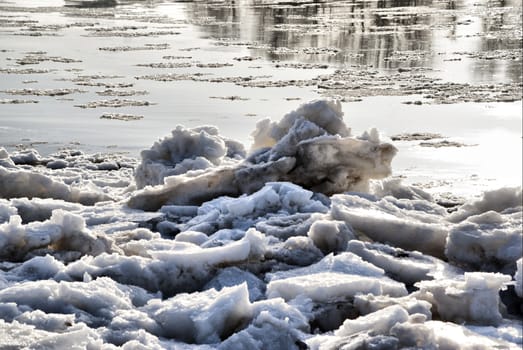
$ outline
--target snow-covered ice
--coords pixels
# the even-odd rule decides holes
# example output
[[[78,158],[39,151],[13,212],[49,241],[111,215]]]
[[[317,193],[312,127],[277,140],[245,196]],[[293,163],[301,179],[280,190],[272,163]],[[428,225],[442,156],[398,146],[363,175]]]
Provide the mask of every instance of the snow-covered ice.
[[[149,184],[158,186],[145,188],[132,196],[127,204],[131,207],[147,210],[155,210],[166,204],[189,205],[199,205],[208,200],[225,195],[237,196],[244,193],[252,193],[263,187],[267,182],[288,181],[314,191],[329,194],[350,190],[364,190],[368,188],[369,180],[383,178],[391,174],[391,162],[397,150],[392,144],[381,142],[377,131],[373,130],[358,137],[351,136],[342,119],[343,115],[340,102],[318,100],[306,104],[286,115],[278,125],[262,121],[254,133],[255,142],[251,154],[241,162],[227,161],[223,157],[236,159],[242,157],[242,149],[237,146],[227,147],[226,142],[207,128],[186,131],[179,128],[169,137],[154,145],[150,150],[142,152],[142,163],[138,169],[136,177],[139,187]],[[199,147],[180,146],[185,143],[199,142]],[[205,173],[198,169],[208,169]]]
[[[445,220],[446,210],[434,203],[424,200],[413,200],[399,199],[389,196],[381,198],[366,194],[359,193],[339,194],[332,196],[332,206],[331,215],[338,220],[343,220],[352,226],[357,231],[374,241],[391,244],[397,247],[409,250],[417,250],[438,257],[444,257],[445,245],[450,224]]]
[[[339,102],[314,100],[285,115],[280,121],[261,120],[253,134],[254,143],[247,154],[245,146],[221,136],[215,127],[185,128],[180,126],[142,153],[139,160],[121,154],[91,155],[69,149],[43,157],[35,150],[8,152],[0,147],[0,348],[207,349],[493,349],[519,349],[522,345],[522,217],[521,188],[503,188],[485,193],[449,208],[441,205],[429,194],[389,176],[396,147],[381,140],[375,129],[355,138],[345,123]]]

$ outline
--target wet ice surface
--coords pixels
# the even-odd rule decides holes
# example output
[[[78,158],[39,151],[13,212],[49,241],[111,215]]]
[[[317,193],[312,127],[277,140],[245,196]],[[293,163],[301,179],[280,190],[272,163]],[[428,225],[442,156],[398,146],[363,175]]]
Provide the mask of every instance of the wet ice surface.
[[[0,148],[0,188],[0,347],[189,348],[317,349],[358,348],[521,348],[521,265],[521,4],[490,2],[417,3],[377,2],[273,3],[269,2],[147,3],[128,1],[95,8],[68,6],[52,0],[34,2],[0,1]],[[327,95],[341,102],[317,102],[298,107],[302,103]]]

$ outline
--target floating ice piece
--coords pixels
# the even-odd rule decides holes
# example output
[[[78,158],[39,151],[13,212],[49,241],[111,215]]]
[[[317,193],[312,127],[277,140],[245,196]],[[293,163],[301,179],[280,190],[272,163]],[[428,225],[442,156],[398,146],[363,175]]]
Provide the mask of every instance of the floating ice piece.
[[[66,161],[62,159],[56,159],[58,160],[53,160],[48,162],[46,165],[47,168],[56,170],[57,169],[63,169],[68,167],[69,163]]]
[[[294,122],[285,135],[271,148],[269,152],[264,151],[256,153],[254,157],[248,158],[251,160],[258,160],[266,157],[269,161],[274,161],[286,157],[292,157],[297,153],[300,143],[307,140],[328,136],[328,132],[316,124],[307,120],[303,117],[299,117]]]
[[[498,273],[470,272],[464,274],[464,279],[454,279],[427,281],[423,281],[415,284],[420,290],[415,297],[429,301],[433,306],[433,314],[438,316],[443,320],[458,323],[464,322],[482,325],[497,325],[503,320],[499,310],[500,304],[499,290],[505,287],[506,284],[511,281],[511,277]]]
[[[138,188],[142,188],[148,185],[162,185],[165,177],[176,175],[184,174],[191,171],[202,170],[219,165],[228,158],[230,163],[233,159],[241,159],[246,156],[242,145],[236,142],[222,138],[218,135],[218,131],[215,127],[209,126],[190,129],[186,129],[181,126],[177,126],[170,136],[164,138],[159,141],[155,142],[151,149],[142,151],[141,154],[142,161],[136,170],[135,177]]]
[[[154,237],[142,239],[135,239],[120,243],[118,247],[127,255],[133,255],[140,256],[148,258],[152,258],[153,252],[158,251],[179,250],[185,248],[193,247],[193,244],[187,244],[180,242],[176,242],[171,239],[164,239],[159,237],[159,234],[158,237]]]
[[[85,254],[97,255],[111,250],[111,240],[103,236],[99,236],[88,230],[82,217],[59,209],[53,211],[51,218],[44,222],[34,222],[26,225],[22,225],[22,221],[19,215],[11,216],[9,222],[0,225],[0,256],[4,258],[8,258],[17,260],[22,258],[30,251],[41,248],[50,248],[54,251],[75,251]]]
[[[397,150],[392,145],[380,142],[377,132],[372,133],[373,137],[363,136],[359,138],[351,137],[342,137],[327,132],[317,125],[303,118],[297,118],[287,135],[280,140],[272,148],[262,149],[251,155],[244,164],[253,166],[240,168],[236,174],[240,185],[243,190],[250,191],[255,187],[263,185],[262,181],[269,176],[273,178],[292,182],[317,192],[321,192],[329,195],[349,190],[368,190],[368,181],[372,178],[383,178],[391,174],[390,163]]]
[[[371,193],[378,197],[382,197],[391,196],[398,199],[421,200],[425,200],[430,202],[433,200],[431,195],[420,188],[403,184],[400,179],[392,178],[387,178],[382,180],[376,180],[371,182]]]
[[[49,255],[44,256],[39,256],[31,258],[23,263],[14,263],[5,261],[0,264],[0,290],[14,285],[21,282],[28,281],[34,281],[53,278],[54,276],[65,268],[64,264],[60,261]],[[10,313],[0,309],[0,315],[3,315],[4,320],[9,320],[5,316]]]
[[[327,208],[316,200],[312,199],[313,193],[294,184],[286,182],[269,182],[262,188],[256,192],[250,195],[237,198],[219,198],[203,204],[198,210],[199,214],[208,212],[214,209],[218,210],[223,214],[228,214],[232,216],[252,216],[257,217],[266,215],[268,213],[275,213],[281,210],[288,214],[300,212],[327,211]]]
[[[314,301],[321,302],[331,302],[353,298],[357,294],[370,294],[378,295],[387,294],[393,296],[405,296],[407,292],[404,285],[385,277],[383,270],[361,260],[361,258],[351,253],[343,253],[335,256],[331,254],[312,266],[266,275],[270,281],[267,287],[267,297],[281,297],[286,300],[290,300],[302,295],[306,296]]]
[[[47,331],[60,333],[64,331],[75,323],[75,316],[72,314],[46,313],[40,310],[36,310],[34,311],[27,311],[17,316],[15,320],[21,323],[28,325],[34,325],[37,329],[41,329]]]
[[[221,270],[215,277],[204,286],[204,290],[213,288],[219,291],[220,290],[225,287],[229,287],[239,285],[245,282],[249,290],[249,300],[252,302],[262,299],[265,295],[265,283],[250,272],[242,270],[236,267],[230,267]]]
[[[113,233],[121,230],[120,225],[124,226],[135,226],[134,229],[139,224],[145,225],[151,222],[156,222],[161,220],[165,216],[159,212],[152,213],[139,210],[133,210],[124,205],[118,203],[108,202],[100,203],[94,206],[88,206],[77,212],[80,215],[84,218],[88,227],[101,231],[109,233]]]
[[[370,293],[374,295],[381,295],[387,293],[397,296],[407,294],[403,285],[391,280],[384,276],[384,271],[365,261],[351,253],[342,253],[338,255],[330,254],[319,262],[310,266],[265,275],[270,281],[267,295],[272,296],[269,292],[271,288],[273,293],[287,299],[293,299],[289,302],[296,305],[303,305],[312,304],[314,309],[307,312],[311,324],[323,332],[338,328],[345,319],[360,316],[358,310],[353,304],[353,300],[361,293]],[[392,303],[386,306],[396,304]]]
[[[37,329],[32,325],[28,325],[15,321],[8,323],[0,318],[0,333],[2,336],[0,339],[0,348],[58,348],[69,349],[96,348],[102,346],[103,341],[98,333],[83,323],[81,323],[68,327],[66,331],[58,332],[50,332]]]
[[[287,303],[281,298],[271,298],[273,299],[261,300],[253,303],[253,312],[255,316],[267,312],[273,317],[286,322],[289,326],[296,330],[304,332],[310,331],[309,321],[305,314],[311,312],[313,306],[311,302],[308,300],[303,299],[295,300],[295,303]]]
[[[70,212],[80,211],[84,207],[77,203],[72,203],[61,200],[46,198],[45,199],[39,198],[34,198],[30,199],[26,198],[15,198],[10,200],[11,205],[17,209],[17,213],[22,217],[23,222],[42,221],[48,220],[51,216],[54,209],[61,209]]]
[[[307,266],[319,261],[324,255],[314,244],[312,240],[308,237],[298,236],[290,237],[282,243],[280,242],[269,244],[265,253],[265,258],[275,260],[289,265],[302,266]]]
[[[520,319],[504,319],[503,322],[495,327],[491,326],[486,326],[468,325],[464,326],[469,330],[470,330],[476,333],[492,339],[496,339],[508,342],[517,345],[521,348],[523,345],[523,321]]]
[[[211,266],[221,264],[230,264],[235,262],[239,262],[247,260],[249,256],[256,255],[264,250],[263,243],[263,235],[253,229],[246,233],[244,238],[240,240],[220,247],[204,248],[194,245],[178,251],[166,250],[151,251],[150,254],[153,258],[161,260],[179,267],[204,266]]]
[[[393,305],[354,320],[346,320],[340,328],[334,332],[334,335],[340,337],[346,337],[365,331],[370,331],[374,334],[380,334],[384,335],[388,334],[391,328],[398,323],[402,323],[408,321],[408,314],[406,310],[400,306],[396,305]]]
[[[129,195],[126,190],[134,182],[131,176],[136,160],[115,154],[111,155],[85,155],[79,151],[68,150],[52,155],[47,159],[39,159],[37,163],[33,162],[29,165],[17,166],[13,165],[7,166],[0,161],[0,184],[7,184],[0,186],[0,197],[13,199],[30,198],[49,198],[87,205],[91,205],[100,202],[123,198]],[[49,166],[53,163],[61,163],[61,166]]]
[[[20,278],[27,280],[42,280],[52,278],[61,271],[65,269],[65,265],[50,255],[47,255],[43,257],[38,256],[26,261],[19,266],[9,271],[10,275],[16,276],[17,279]]]
[[[160,261],[154,263],[151,259],[139,256],[125,256],[114,253],[112,254],[102,254],[95,257],[91,256],[85,256],[67,265],[65,270],[56,276],[55,279],[72,280],[83,280],[87,276],[91,278],[106,276],[122,284],[133,285],[141,287],[147,290],[155,292],[161,290],[165,292],[173,289],[171,284],[181,283],[185,283],[189,284],[187,280],[180,278],[179,281],[171,277],[180,274],[180,270],[175,267],[166,266]],[[189,277],[194,279],[194,275]],[[195,288],[191,284],[190,288]],[[163,283],[168,286],[162,286]]]
[[[207,241],[208,241],[209,237],[205,234],[201,232],[193,231],[185,231],[180,233],[175,236],[175,241],[178,242],[187,242],[195,244],[200,246]]]
[[[294,328],[285,320],[280,320],[275,318],[268,312],[262,312],[247,329],[234,334],[219,345],[218,349],[222,350],[233,349],[247,349],[260,350],[264,349],[285,350],[298,350],[302,348],[299,345],[304,343],[299,339],[303,337],[299,331]]]
[[[254,316],[252,322],[246,329],[234,334],[219,345],[218,349],[222,350],[233,349],[246,349],[297,350],[301,349],[304,344],[301,339],[305,338],[304,332],[309,332],[309,325],[306,318],[300,311],[286,303],[279,298],[255,302],[252,307]]]
[[[105,194],[93,191],[83,191],[52,179],[52,178],[42,174],[21,170],[10,170],[0,167],[0,198],[18,198],[23,197],[34,198],[32,197],[61,199],[70,202],[75,202],[87,205],[92,205],[97,202],[110,200],[111,198]]]
[[[398,349],[398,341],[395,337],[382,335],[371,335],[367,333],[360,333],[347,338],[340,338],[326,335],[322,336],[320,335],[314,338],[314,341],[310,340],[310,350],[337,350],[341,348],[350,350],[355,349]]]
[[[389,336],[391,330],[395,325],[407,322],[409,318],[409,314],[401,306],[393,305],[365,316],[361,316],[353,320],[348,319],[335,331],[333,335],[321,335],[309,338],[305,341],[311,350],[332,350],[344,347],[351,349],[397,349],[398,340]]]
[[[359,256],[366,261],[385,270],[389,276],[408,285],[412,285],[416,282],[424,280],[447,278],[452,278],[464,273],[459,268],[452,266],[441,260],[428,255],[415,251],[408,251],[401,249],[378,243],[372,243],[355,240],[350,240],[347,250]]]
[[[31,310],[40,310],[46,313],[74,314],[77,322],[82,321],[91,326],[108,324],[118,309],[131,309],[143,305],[154,296],[139,288],[121,285],[108,278],[100,278],[90,282],[73,282],[46,280],[22,283],[0,290],[0,303],[15,303],[20,311]]]
[[[369,180],[387,177],[391,174],[390,164],[396,152],[396,148],[390,144],[372,140],[365,140],[354,138],[322,137],[300,142],[298,145],[295,168],[286,175],[288,181],[298,184],[317,192],[321,192],[330,195],[350,190],[367,190]]]
[[[122,348],[127,349],[163,349],[171,347],[175,347],[171,340],[157,338],[156,334],[161,334],[161,327],[141,308],[134,309],[121,309],[117,310],[109,325],[103,329],[104,340],[109,343],[118,344],[122,344]]]
[[[471,216],[481,214],[490,211],[502,212],[508,209],[514,209],[511,211],[521,211],[521,206],[523,205],[522,198],[522,187],[505,187],[498,189],[484,192],[481,199],[465,204],[449,216],[448,220],[452,222],[460,222]]]
[[[287,300],[293,299],[300,295],[303,295],[317,302],[331,302],[340,300],[353,298],[356,294],[364,293],[365,294],[370,293],[376,295],[386,294],[394,296],[403,296],[407,294],[406,288],[403,284],[396,282],[385,277],[380,278],[363,276],[329,272],[313,274],[272,281],[267,286],[267,296],[270,298],[281,297]]]
[[[392,328],[390,333],[399,340],[398,348],[446,349],[483,350],[498,349],[517,350],[521,346],[501,339],[497,339],[474,332],[461,325],[447,322],[435,321],[428,321],[426,322],[405,322],[397,325]]]
[[[268,236],[276,237],[282,240],[287,240],[291,238],[297,238],[297,236],[306,236],[310,229],[311,225],[317,218],[315,214],[305,213],[299,213],[286,215],[282,210],[277,214],[269,214],[255,224],[256,229]],[[322,213],[323,209],[318,212]]]
[[[488,211],[481,214],[470,216],[450,230],[445,252],[450,262],[470,269],[486,271],[500,271],[512,275],[516,268],[515,263],[523,254],[523,233],[521,229],[523,224],[523,213],[519,211],[505,214],[492,211]]]
[[[133,193],[127,204],[131,208],[149,211],[155,211],[166,205],[197,205],[221,196],[227,195],[236,196],[240,194],[237,187],[234,183],[234,169],[230,167],[219,167],[211,171],[191,177],[185,175],[173,176],[165,179],[165,185],[161,185],[153,187],[146,187],[140,191]]]
[[[31,149],[28,150],[23,151],[19,152],[16,152],[10,156],[11,160],[17,165],[30,165],[34,166],[40,164],[45,163],[49,160],[43,160],[37,150]]]
[[[199,207],[197,206],[183,206],[171,205],[161,206],[160,212],[164,213],[167,217],[172,218],[178,218],[193,217],[197,215]]]
[[[220,197],[204,203],[192,212],[193,207],[175,206],[167,206],[162,210],[167,213],[167,218],[174,221],[187,214],[195,216],[182,223],[174,225],[179,231],[197,231],[212,234],[221,229],[238,229],[245,230],[253,226],[268,235],[272,235],[284,239],[296,235],[305,235],[312,221],[308,220],[313,212],[319,212],[323,213],[328,211],[328,207],[314,197],[312,192],[293,184],[285,183],[268,183],[260,190],[250,195],[244,195],[238,198]]]
[[[325,272],[331,272],[336,273],[357,275],[380,278],[384,276],[384,270],[372,264],[362,260],[359,256],[351,253],[341,253],[337,255],[330,254],[324,257],[321,261],[306,267],[298,268],[286,271],[282,271],[273,273],[268,273],[265,278],[270,281],[274,281],[288,278]]]
[[[346,225],[346,223],[342,221],[328,220],[318,220],[313,222],[307,235],[312,239],[314,243],[323,253],[340,252],[346,250],[348,241],[355,238],[351,227]]]
[[[331,196],[332,204],[331,215],[334,219],[343,220],[353,227],[355,231],[360,232],[373,240],[390,244],[397,247],[409,250],[415,250],[438,257],[443,258],[447,234],[450,224],[445,222],[446,211],[434,203],[423,200],[399,200],[392,197],[386,197],[378,199],[371,195],[355,194],[346,194]]]
[[[345,124],[343,120],[343,113],[341,109],[341,102],[332,100],[317,100],[306,104],[302,104],[298,109],[287,114],[278,122],[271,122],[269,118],[258,122],[256,130],[252,132],[254,142],[251,147],[251,151],[267,147],[271,147],[278,143],[282,138],[289,134],[290,128],[295,124],[296,120],[301,118],[310,122],[325,130],[327,133],[344,137],[350,136],[350,130]]]
[[[213,289],[189,294],[180,294],[164,301],[152,300],[143,308],[159,325],[161,329],[160,336],[182,340],[188,343],[217,343],[228,337],[238,329],[250,321],[253,312],[252,305],[249,301],[248,289],[246,283],[237,286],[224,288],[219,292]]]
[[[151,250],[132,256],[125,256],[117,254],[102,254],[95,257],[87,256],[67,265],[66,269],[56,278],[67,279],[82,279],[86,273],[91,277],[108,276],[120,283],[136,285],[153,292],[161,291],[165,296],[171,296],[183,292],[192,292],[200,289],[214,277],[216,268],[245,262],[250,259],[257,261],[263,257],[265,246],[262,234],[253,229],[245,233],[241,240],[230,242],[222,246],[209,248],[202,248],[191,243],[152,239],[149,244],[137,241],[143,247]],[[125,249],[131,250],[131,245]]]
[[[8,152],[2,147],[0,147],[0,167],[7,168],[16,168],[16,166],[10,157]]]
[[[362,295],[356,295],[354,299],[354,307],[358,310],[361,315],[369,314],[393,305],[398,305],[404,308],[409,314],[409,315],[420,314],[424,315],[426,319],[431,319],[432,316],[431,309],[432,304],[424,300],[417,299],[411,295],[397,298],[385,295],[377,296],[372,294]]]
[[[206,172],[187,173],[166,178],[163,185],[144,189],[131,197],[128,203],[130,207],[148,210],[156,210],[163,205],[169,204],[184,205],[198,205],[205,201],[224,195],[237,196],[246,193],[252,193],[263,187],[267,182],[288,181],[316,192],[321,192],[329,195],[349,190],[366,190],[370,179],[387,177],[391,172],[390,163],[397,150],[390,144],[380,142],[377,131],[373,131],[358,138],[349,136],[349,132],[343,122],[339,103],[319,100],[305,104],[284,117],[280,124],[262,123],[264,129],[255,134],[255,145],[267,145],[271,148],[260,148],[243,162],[208,168]],[[150,163],[149,159],[159,159],[160,165],[155,162],[151,167],[159,170],[151,170],[152,177],[164,171],[164,164],[169,154],[160,156],[146,151],[143,157],[146,164]],[[211,155],[218,158],[224,154],[224,148],[207,146],[208,141],[203,140],[192,148],[217,151]],[[143,171],[139,169],[137,180],[140,186]],[[181,136],[179,141],[174,138],[166,144],[181,142],[185,139]],[[182,155],[192,159],[192,155],[181,152]],[[181,157],[174,162],[184,162]]]

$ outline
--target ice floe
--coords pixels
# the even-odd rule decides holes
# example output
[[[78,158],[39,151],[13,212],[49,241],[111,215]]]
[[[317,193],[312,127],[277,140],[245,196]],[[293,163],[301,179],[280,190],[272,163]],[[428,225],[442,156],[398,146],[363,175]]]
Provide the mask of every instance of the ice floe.
[[[139,160],[122,154],[90,155],[72,149],[44,156],[31,149],[10,152],[0,147],[0,333],[0,347],[139,349],[441,349],[519,349],[522,345],[522,219],[521,188],[502,188],[451,206],[442,206],[428,193],[389,177],[395,146],[382,142],[376,129],[354,138],[344,121],[339,102],[315,101],[302,105],[276,122],[265,120],[258,124],[249,153],[238,143],[220,136],[216,127],[178,128],[143,152]]]
[[[353,194],[339,194],[332,196],[332,205],[331,214],[334,219],[346,221],[358,232],[375,241],[392,244],[397,247],[409,250],[417,250],[438,257],[444,257],[445,244],[450,224],[445,220],[446,210],[434,203],[424,200],[409,200],[399,199],[389,196],[381,198],[366,194],[357,193]]]
[[[320,100],[311,102],[286,115],[278,124],[267,120],[260,122],[255,132],[252,152],[243,162],[214,167],[205,172],[187,172],[192,170],[209,168],[211,164],[219,165],[230,147],[225,148],[223,140],[213,135],[208,130],[184,131],[180,127],[172,135],[185,134],[183,138],[167,138],[142,153],[142,166],[137,174],[137,182],[140,187],[149,184],[158,186],[145,188],[131,197],[128,206],[146,210],[157,210],[164,204],[199,205],[208,200],[224,195],[237,196],[241,194],[255,192],[271,181],[287,181],[326,195],[349,190],[366,190],[370,179],[383,178],[391,174],[390,164],[396,152],[396,148],[390,144],[381,142],[377,131],[373,130],[358,137],[349,136],[349,130],[342,120],[341,103]],[[163,179],[154,174],[168,172],[174,175]],[[185,148],[199,138],[203,139],[189,150]],[[233,147],[233,155],[238,154],[237,147]],[[155,180],[147,181],[150,176]]]

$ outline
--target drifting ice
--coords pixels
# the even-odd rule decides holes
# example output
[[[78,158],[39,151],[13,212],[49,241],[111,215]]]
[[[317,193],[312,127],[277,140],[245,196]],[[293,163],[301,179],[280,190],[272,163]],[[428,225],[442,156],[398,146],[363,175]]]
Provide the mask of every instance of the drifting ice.
[[[349,190],[366,190],[370,179],[383,178],[391,174],[390,163],[396,152],[393,145],[380,142],[376,129],[357,138],[349,136],[349,131],[342,120],[341,104],[330,101],[316,101],[305,105],[283,117],[280,123],[259,122],[257,130],[253,133],[255,140],[250,156],[240,162],[243,151],[239,146],[219,137],[213,128],[203,128],[185,130],[179,127],[173,132],[173,136],[156,143],[151,150],[142,152],[142,162],[137,173],[137,183],[140,187],[150,184],[159,186],[144,189],[130,198],[129,207],[155,211],[165,204],[198,205],[213,198],[224,195],[236,196],[257,191],[267,182],[288,181],[306,188],[329,195]]]
[[[340,103],[332,101],[312,101],[285,115],[280,122],[261,121],[253,134],[254,143],[249,153],[237,142],[221,137],[215,127],[177,128],[170,135],[142,152],[140,161],[119,155],[86,155],[78,151],[65,151],[43,158],[34,150],[10,153],[0,150],[0,347],[166,349],[393,349],[412,348],[435,349],[519,349],[522,344],[522,223],[521,188],[502,188],[449,210],[437,204],[428,193],[393,179],[371,182],[389,176],[396,147],[380,140],[376,129],[354,138],[343,120]]]

